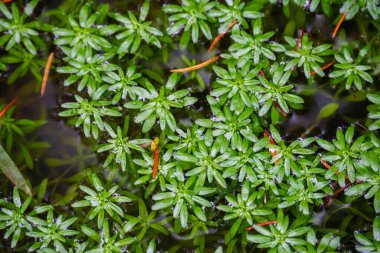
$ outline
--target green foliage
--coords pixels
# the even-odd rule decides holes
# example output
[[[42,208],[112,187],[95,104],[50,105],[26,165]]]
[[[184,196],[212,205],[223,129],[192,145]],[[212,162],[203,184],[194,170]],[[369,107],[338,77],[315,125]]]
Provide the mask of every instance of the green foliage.
[[[29,196],[23,203],[21,200],[18,189],[14,187],[13,194],[13,203],[10,203],[1,208],[0,221],[0,229],[7,229],[7,231],[4,235],[4,239],[11,238],[11,248],[14,248],[17,244],[21,236],[24,236],[25,232],[32,230],[32,226],[29,220],[33,215],[33,213],[26,213],[26,209],[27,209],[33,197]]]
[[[324,44],[314,47],[312,41],[309,41],[309,38],[307,34],[302,36],[301,43],[301,47],[296,51],[293,50],[285,52],[286,55],[292,58],[287,64],[285,70],[286,71],[293,69],[294,66],[303,67],[303,71],[306,77],[310,78],[312,70],[321,76],[325,76],[320,64],[324,63],[323,56],[331,55],[334,51],[330,49],[331,45],[329,44]],[[287,37],[285,39],[291,47],[295,47],[297,43],[293,38]]]
[[[252,113],[253,109],[249,108],[245,109],[240,115],[233,114],[230,109],[226,106],[223,107],[223,111],[216,106],[212,106],[213,111],[218,118],[218,121],[214,122],[209,119],[198,119],[195,123],[200,126],[213,130],[212,135],[216,137],[217,141],[223,142],[223,145],[228,146],[235,150],[241,147],[241,146],[244,141],[244,139],[253,142],[257,142],[257,137],[253,133],[255,126],[250,127],[251,119],[255,117]],[[249,126],[247,129],[247,125]]]
[[[356,250],[360,252],[377,252],[380,248],[380,236],[379,238],[380,230],[380,219],[378,216],[374,218],[373,225],[373,233],[367,233],[368,235],[367,236],[358,232],[355,233],[355,239],[360,244],[356,246]]]
[[[308,2],[305,0],[285,0],[281,3],[285,6],[287,6],[292,2],[297,5],[301,7],[305,7],[305,6],[309,8],[309,10],[313,12],[314,11],[317,9],[321,1],[321,0],[313,0],[309,2]],[[269,1],[274,3],[277,1],[275,0],[271,0]],[[323,2],[327,2],[326,0],[322,0],[322,3]]]
[[[150,1],[145,1],[140,10],[139,20],[132,12],[128,12],[128,16],[116,13],[110,16],[121,24],[119,25],[112,25],[106,26],[102,32],[103,34],[110,35],[116,33],[116,39],[121,42],[121,43],[116,52],[122,57],[127,53],[135,53],[139,49],[141,45],[141,41],[143,41],[149,45],[153,45],[161,49],[161,44],[159,38],[163,35],[161,31],[156,28],[152,26],[150,21],[145,21],[148,14],[149,9]]]
[[[349,0],[342,3],[344,3],[340,9],[340,12],[343,13],[347,12],[347,16],[346,17],[347,19],[351,19],[360,11],[366,11],[371,15],[373,19],[377,20],[379,15],[379,9],[378,4],[379,6],[379,1],[377,0],[367,0],[361,1]]]
[[[54,41],[55,45],[62,46],[68,45],[70,49],[66,53],[72,60],[76,60],[78,58],[84,60],[86,54],[93,49],[97,51],[101,51],[103,49],[108,49],[112,47],[111,43],[101,35],[101,29],[96,26],[95,23],[99,17],[99,13],[93,13],[89,5],[84,5],[80,10],[78,17],[75,17],[75,15],[69,15],[66,21],[66,27],[62,28],[57,27],[52,30],[53,34],[57,37]]]
[[[144,139],[139,139],[129,140],[127,134],[129,126],[129,117],[127,117],[124,126],[123,130],[118,126],[116,133],[110,128],[106,129],[112,139],[108,139],[106,144],[102,144],[98,147],[97,152],[104,152],[108,150],[109,154],[103,165],[105,168],[113,162],[121,166],[123,172],[126,170],[127,161],[127,157],[130,158],[131,150],[134,150],[143,153],[146,151],[138,145],[150,143],[150,140]]]
[[[380,189],[379,182],[380,184],[380,179],[378,175],[379,167],[379,158],[377,154],[378,150],[380,146],[380,141],[378,137],[373,133],[369,134],[370,140],[367,145],[371,147],[368,150],[360,151],[361,158],[362,160],[357,165],[358,172],[356,177],[357,179],[357,184],[349,188],[345,193],[347,196],[358,195],[363,195],[367,199],[374,197],[374,201],[373,205],[376,212],[379,213],[380,211]]]
[[[106,71],[105,75],[102,76],[102,80],[110,85],[108,86],[108,90],[114,94],[112,100],[112,104],[118,103],[121,99],[126,100],[128,96],[132,100],[136,100],[137,96],[133,87],[137,86],[139,78],[142,76],[140,73],[136,73],[136,65],[130,65],[125,72],[121,68],[117,68],[117,73],[110,71]],[[107,87],[106,85],[101,87]]]
[[[0,144],[0,169],[1,171],[14,185],[22,190],[29,195],[32,195],[31,190],[25,179],[21,173],[20,172],[20,171],[6,152]]]
[[[299,205],[298,206],[299,211],[306,215],[310,214],[309,208],[309,204],[322,204],[322,199],[327,193],[320,190],[325,187],[330,183],[328,181],[324,181],[312,184],[309,180],[305,186],[305,182],[301,179],[295,180],[291,178],[288,181],[290,186],[287,192],[287,196],[284,197],[282,202],[278,205],[278,208],[283,208],[295,205]]]
[[[277,215],[276,224],[270,226],[270,229],[265,228],[257,225],[253,225],[254,229],[259,233],[256,235],[248,235],[247,238],[248,241],[258,244],[258,248],[270,248],[270,252],[293,252],[295,247],[300,246],[306,245],[306,234],[312,229],[306,224],[307,220],[303,219],[294,220],[290,224],[289,217],[284,215],[282,211],[280,210]]]
[[[113,64],[109,64],[107,61],[108,59],[102,55],[98,54],[92,57],[92,49],[86,50],[85,55],[78,55],[75,60],[68,59],[67,63],[70,65],[57,68],[57,72],[61,73],[70,74],[70,76],[65,80],[64,85],[69,86],[74,83],[78,83],[77,91],[81,91],[85,88],[87,88],[87,92],[89,96],[98,99],[102,93],[104,88],[99,86],[102,81],[102,74],[109,73],[114,73],[112,72],[118,68]]]
[[[337,179],[340,185],[343,186],[345,185],[346,175],[351,183],[355,182],[356,178],[356,171],[359,167],[361,158],[360,153],[367,152],[371,145],[370,143],[366,142],[366,136],[360,136],[355,140],[353,139],[355,130],[354,126],[350,126],[344,134],[342,129],[338,129],[336,133],[336,139],[331,142],[325,140],[319,139],[316,140],[319,145],[328,152],[321,156],[321,158],[326,161],[335,163],[331,167],[326,174],[326,178],[328,179],[337,175]]]
[[[369,127],[369,130],[376,130],[380,128],[380,95],[376,93],[372,93],[367,95],[368,99],[369,100],[373,103],[368,108],[369,113],[368,117],[375,120]]]
[[[157,118],[159,121],[160,129],[164,131],[168,125],[170,130],[175,131],[176,129],[176,121],[170,110],[172,108],[182,108],[194,104],[198,98],[186,96],[190,93],[190,90],[184,89],[173,92],[174,89],[180,77],[176,74],[172,74],[169,78],[165,86],[161,86],[158,92],[154,86],[146,78],[144,81],[144,87],[135,87],[134,92],[140,97],[144,99],[144,101],[138,100],[125,103],[124,107],[128,109],[137,109],[141,112],[135,117],[135,123],[140,123],[144,122],[142,128],[143,133],[147,132],[156,124]]]
[[[111,128],[107,122],[104,122],[103,118],[108,116],[111,117],[119,117],[122,115],[120,111],[119,107],[111,107],[107,108],[107,106],[111,106],[111,101],[105,101],[91,100],[85,99],[79,96],[80,95],[75,95],[76,102],[69,102],[62,104],[62,108],[68,109],[59,113],[59,116],[64,117],[73,117],[75,126],[76,127],[83,126],[84,135],[87,137],[91,137],[98,139],[99,135],[99,131],[104,131]]]
[[[219,165],[229,157],[228,153],[223,154],[219,154],[218,151],[217,142],[214,142],[214,145],[209,146],[203,141],[198,141],[197,144],[196,150],[193,155],[188,154],[180,152],[174,153],[174,157],[180,161],[192,164],[191,168],[186,174],[186,176],[191,176],[198,175],[197,181],[195,186],[197,191],[203,186],[207,179],[208,183],[216,182],[220,186],[223,188],[228,188],[225,179],[221,176],[222,167]]]
[[[4,17],[0,17],[0,32],[3,34],[0,38],[0,45],[1,47],[5,45],[5,50],[8,51],[15,48],[19,45],[26,49],[30,54],[35,55],[37,54],[37,50],[41,47],[44,48],[45,42],[39,37],[40,35],[39,31],[51,31],[51,26],[42,22],[38,20],[31,20],[30,17],[39,1],[37,0],[31,0],[25,7],[22,14],[20,11],[16,3],[11,3],[11,10],[8,10],[7,6],[2,2],[0,4],[0,11],[3,16]]]
[[[285,113],[289,113],[289,103],[292,107],[295,104],[301,104],[305,101],[302,98],[296,95],[289,92],[295,86],[287,84],[291,73],[290,71],[284,71],[284,66],[273,65],[271,70],[273,74],[271,80],[261,75],[259,78],[263,87],[256,87],[255,90],[260,95],[259,102],[262,105],[259,111],[259,116],[262,116],[266,114],[274,103],[278,103],[280,107]]]
[[[34,132],[40,127],[46,124],[46,120],[15,119],[13,115],[14,111],[16,107],[12,106],[5,114],[4,116],[0,118],[0,141],[7,153],[12,154],[11,156],[16,164],[24,163],[30,168],[34,167],[32,155],[34,150],[49,148],[48,142],[36,141],[30,136]],[[7,106],[4,103],[0,108],[3,109]]]
[[[262,19],[258,19],[254,22],[252,30],[252,34],[243,31],[239,34],[235,34],[231,36],[231,37],[234,42],[229,48],[229,50],[234,58],[238,59],[237,67],[241,67],[249,63],[253,62],[256,66],[263,58],[275,61],[276,57],[275,52],[283,52],[286,50],[284,46],[280,44],[276,43],[269,43],[268,41],[274,34],[274,32],[269,32],[263,33],[262,26]]]
[[[183,33],[181,39],[181,45],[187,45],[190,39],[190,35],[193,43],[197,43],[201,34],[208,40],[212,40],[212,35],[210,27],[208,24],[210,18],[209,14],[213,13],[216,2],[212,1],[204,0],[183,0],[181,5],[168,4],[163,7],[163,12],[171,14],[168,19],[172,24],[167,31],[168,35],[175,35],[179,33],[183,30]]]
[[[227,70],[223,68],[216,66],[213,67],[214,72],[217,74],[218,78],[216,82],[215,89],[209,93],[214,97],[220,97],[221,101],[230,100],[230,110],[235,111],[238,115],[243,111],[245,107],[258,107],[258,102],[256,96],[253,96],[255,90],[254,88],[259,84],[259,80],[257,80],[257,75],[259,72],[258,68],[249,69],[249,65],[244,66],[241,70],[234,67],[232,63],[228,64],[228,68]],[[210,100],[209,98],[209,104],[214,104]],[[220,104],[216,102],[215,104]],[[221,117],[222,119],[225,117]]]
[[[343,54],[335,54],[335,58],[339,64],[334,64],[334,68],[338,69],[336,70],[329,74],[329,78],[337,78],[337,82],[346,82],[345,87],[348,91],[351,87],[353,83],[355,85],[356,89],[361,90],[363,89],[363,80],[372,84],[373,80],[371,75],[366,72],[372,68],[367,65],[358,65],[363,58],[367,53],[367,49],[362,49],[359,53],[359,57],[354,61],[347,49],[343,49]]]
[[[172,207],[172,214],[174,218],[180,218],[181,226],[185,229],[188,225],[189,209],[194,213],[197,218],[206,223],[207,218],[202,208],[211,207],[211,203],[202,196],[211,195],[215,190],[211,188],[204,187],[200,189],[197,189],[196,180],[196,176],[192,176],[185,183],[172,180],[165,186],[169,191],[162,192],[155,194],[152,198],[156,203],[152,206],[152,210],[157,210],[166,209]]]
[[[254,220],[258,220],[258,217],[263,216],[267,216],[272,214],[272,210],[258,207],[256,203],[258,198],[259,192],[250,193],[250,182],[244,182],[243,186],[242,184],[241,194],[237,194],[237,196],[230,195],[226,195],[225,199],[226,199],[229,205],[220,205],[216,208],[226,213],[225,214],[223,219],[228,221],[234,219],[238,218],[240,224],[241,220],[246,221],[250,226],[254,225]],[[232,238],[236,235],[232,234],[231,237]]]
[[[252,19],[257,19],[262,17],[265,15],[261,11],[262,7],[263,7],[261,3],[251,2],[247,4],[240,0],[228,0],[223,3],[219,3],[216,5],[216,9],[212,11],[209,15],[218,19],[219,24],[220,22],[219,32],[224,32],[227,28],[233,21],[238,20],[239,22],[244,28],[248,28],[249,20]]]
[[[9,53],[1,57],[1,61],[5,64],[11,64],[17,66],[12,72],[7,81],[9,84],[13,83],[18,79],[24,76],[30,72],[38,81],[42,81],[42,75],[41,77],[40,69],[44,64],[43,60],[35,55],[34,55],[22,48],[17,47],[17,48],[9,50]],[[4,71],[7,70],[7,66],[5,65]]]
[[[90,181],[91,185],[96,189],[94,190],[84,185],[80,185],[80,189],[89,196],[85,196],[83,200],[73,203],[71,207],[78,208],[91,207],[87,217],[91,220],[97,217],[97,226],[99,229],[103,227],[106,221],[104,216],[109,216],[114,220],[121,223],[120,217],[124,217],[124,211],[117,205],[120,203],[130,202],[132,200],[125,196],[121,196],[116,194],[118,187],[117,185],[109,189],[105,188],[103,184],[98,177],[94,173],[90,177]]]
[[[54,217],[53,210],[49,208],[46,220],[44,220],[34,217],[29,218],[29,221],[35,223],[37,226],[38,231],[27,232],[26,235],[29,237],[38,239],[32,246],[27,250],[32,251],[40,249],[45,250],[52,249],[48,246],[54,246],[54,249],[60,252],[68,252],[63,245],[66,241],[68,237],[78,234],[78,232],[71,229],[67,229],[79,218],[75,217],[65,220],[60,214],[55,220]]]

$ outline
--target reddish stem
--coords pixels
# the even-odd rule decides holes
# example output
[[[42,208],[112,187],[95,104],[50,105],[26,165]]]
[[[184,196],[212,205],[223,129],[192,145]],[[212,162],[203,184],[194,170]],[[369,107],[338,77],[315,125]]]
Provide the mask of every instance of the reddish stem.
[[[269,138],[269,144],[274,145],[276,145],[276,142],[275,141],[267,130],[264,130],[264,137]],[[270,150],[272,157],[275,157],[277,155],[276,151],[275,151],[270,148],[269,150]],[[275,164],[277,165],[278,160],[277,162],[276,160]]]
[[[153,164],[152,179],[154,179],[156,177],[158,169],[159,157],[159,150],[158,145],[154,151],[154,160]]]
[[[275,220],[273,221],[268,221],[256,224],[258,226],[264,227],[267,226],[275,224],[277,224],[277,221]],[[254,228],[253,226],[249,226],[246,230],[246,231],[250,231],[254,229]]]
[[[322,70],[325,70],[334,64],[335,64],[335,61],[331,61],[331,62],[327,64],[322,67]],[[310,75],[314,75],[318,73],[314,71],[310,73],[312,74]]]
[[[348,9],[346,12],[342,14],[337,24],[334,29],[333,33],[332,34],[332,38],[336,38],[335,37],[341,25],[348,13]]]
[[[268,131],[269,130],[264,130],[264,137],[269,138],[269,143],[273,145],[277,144],[276,143],[274,139],[273,139]]]
[[[9,3],[13,0],[2,0],[3,3]]]
[[[264,71],[263,71],[261,68],[260,73],[265,79],[267,79],[267,78]]]
[[[176,72],[174,73],[182,72],[186,72],[199,69],[209,65],[210,64],[220,59],[220,56],[216,56],[204,62],[194,66],[186,68],[176,69],[170,70],[170,72]]]
[[[235,26],[238,22],[238,20],[234,20],[228,27],[224,32],[219,33],[217,37],[214,39],[210,46],[208,50],[208,53],[210,53],[216,45],[221,39],[224,35],[225,34]]]
[[[48,78],[52,62],[54,57],[54,53],[52,51],[49,56],[45,67],[44,74],[41,86],[41,91],[40,93],[42,98],[44,96],[46,88]]]
[[[0,113],[0,119],[4,116],[9,109],[15,104],[18,99],[18,97],[16,97],[7,105],[6,105]]]
[[[332,166],[325,161],[321,159],[320,162],[328,169],[332,168],[330,167]]]
[[[299,29],[299,33],[297,41],[297,49],[301,49],[302,45],[303,30],[301,29]]]
[[[330,196],[326,197],[325,201],[324,202],[327,207],[328,207],[332,204],[333,200],[337,198],[342,192],[352,185],[349,181],[345,186],[338,189],[334,192],[332,196]]]

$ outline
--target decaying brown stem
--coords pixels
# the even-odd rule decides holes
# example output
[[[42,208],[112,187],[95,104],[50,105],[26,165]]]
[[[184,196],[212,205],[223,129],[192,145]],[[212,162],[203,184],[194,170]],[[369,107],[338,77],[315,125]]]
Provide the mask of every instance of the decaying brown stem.
[[[325,70],[334,64],[335,64],[335,61],[332,61],[322,67],[322,70]],[[312,73],[311,71],[311,75],[314,75],[318,72],[313,71]]]
[[[44,74],[41,86],[41,91],[40,93],[42,98],[44,96],[46,88],[48,78],[52,62],[54,57],[54,53],[52,51],[49,56],[45,67]]]
[[[299,29],[299,32],[297,42],[297,49],[301,49],[302,45],[303,30],[301,29]]]
[[[194,66],[186,68],[176,69],[170,70],[170,72],[179,73],[187,72],[199,69],[205,67],[214,62],[220,59],[220,56],[216,56],[204,62]]]
[[[348,9],[346,12],[342,14],[337,24],[334,29],[333,33],[332,34],[332,38],[336,38],[335,37],[341,25],[348,13]]]
[[[273,221],[268,221],[256,224],[258,226],[264,227],[267,226],[275,224],[277,224],[277,221],[275,220]],[[246,230],[246,231],[250,231],[254,229],[254,228],[253,226],[249,226]]]
[[[208,50],[208,53],[210,53],[216,45],[221,39],[224,35],[225,34],[231,29],[238,23],[238,20],[234,20],[228,27],[224,32],[219,33],[217,37],[214,39],[210,46]]]
[[[16,97],[7,105],[6,105],[0,113],[0,119],[4,116],[9,109],[15,104],[18,99],[18,97]]]

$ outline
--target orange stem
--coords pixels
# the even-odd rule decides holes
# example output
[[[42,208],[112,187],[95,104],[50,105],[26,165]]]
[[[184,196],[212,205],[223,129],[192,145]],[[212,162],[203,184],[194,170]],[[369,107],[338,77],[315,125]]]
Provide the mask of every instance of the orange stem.
[[[178,69],[174,69],[169,71],[171,72],[175,72],[176,73],[181,72],[186,72],[196,70],[204,67],[207,66],[212,63],[220,59],[220,56],[216,56],[204,62],[194,66],[186,68]]]
[[[264,71],[261,69],[260,72],[261,75],[266,79],[267,79]]]
[[[299,29],[299,33],[297,41],[297,49],[300,49],[302,47],[302,43],[303,31],[302,29]]]
[[[54,53],[52,51],[49,56],[45,67],[44,74],[41,86],[41,97],[43,97],[45,93],[46,87],[47,82],[52,62],[54,57]]]
[[[324,202],[327,207],[328,207],[332,204],[333,200],[337,198],[342,192],[352,185],[349,181],[345,186],[338,189],[334,192],[332,196],[329,196],[325,198]]]
[[[152,179],[154,179],[156,177],[158,169],[159,155],[159,150],[158,145],[154,151],[154,161],[153,166]]]
[[[263,227],[275,224],[277,224],[277,221],[275,220],[273,221],[268,221],[256,224],[257,225]],[[246,231],[250,231],[254,229],[254,228],[253,226],[249,226],[246,230]]]
[[[348,11],[344,12],[346,13],[343,13],[334,29],[333,33],[332,34],[332,38],[336,38],[335,37],[341,25],[345,18],[348,13]]]
[[[325,70],[334,64],[335,64],[335,61],[331,61],[331,62],[322,67],[322,70]],[[313,71],[312,73],[311,71],[311,75],[314,75],[318,72]]]
[[[217,37],[214,39],[210,46],[208,50],[208,53],[210,53],[216,45],[221,39],[224,35],[225,34],[235,26],[238,22],[238,20],[234,20],[228,27],[224,32],[219,33]]]
[[[324,168],[330,169],[331,167],[331,165],[326,162],[327,161],[321,160],[319,161],[326,167]]]
[[[15,104],[18,99],[18,97],[16,97],[7,105],[6,105],[0,113],[0,119],[4,116],[9,109]]]
[[[9,3],[13,0],[2,0],[3,3]]]
[[[269,138],[269,144],[276,145],[276,142],[275,141],[267,130],[264,130],[264,137]],[[272,157],[276,156],[278,154],[275,151],[270,148],[269,150],[270,150]],[[274,164],[277,164],[277,160],[276,163]]]
[[[264,130],[264,137],[269,138],[269,143],[273,145],[277,144],[276,143],[272,137],[271,137],[270,133],[266,130]]]
[[[325,161],[324,160],[320,160],[321,163],[328,169],[330,169],[332,166]],[[334,173],[337,175],[340,173],[337,171]],[[348,179],[348,175],[346,175],[346,179]]]

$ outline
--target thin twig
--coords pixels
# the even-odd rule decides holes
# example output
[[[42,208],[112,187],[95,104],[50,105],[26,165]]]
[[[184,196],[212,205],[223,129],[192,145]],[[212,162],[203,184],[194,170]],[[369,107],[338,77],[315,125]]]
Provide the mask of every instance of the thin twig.
[[[213,41],[210,46],[208,50],[208,53],[210,53],[216,45],[221,39],[224,35],[225,34],[235,26],[238,22],[238,20],[234,20],[228,27],[225,31],[218,34],[218,35]]]
[[[328,169],[332,168],[330,167],[332,166],[325,161],[321,159],[320,162]]]
[[[275,220],[273,221],[268,221],[256,224],[258,226],[264,227],[267,226],[275,224],[277,224],[277,221]],[[246,231],[250,231],[254,229],[254,228],[253,226],[249,226],[246,230]]]
[[[274,145],[276,145],[276,143],[272,136],[270,134],[267,130],[264,130],[264,137],[269,138],[269,144]],[[271,151],[272,158],[276,156],[277,154],[277,153],[274,149],[270,148],[269,149],[270,153]],[[278,161],[277,162],[276,160],[275,165],[277,165]]]
[[[18,99],[18,97],[16,97],[7,105],[6,105],[0,113],[0,119],[4,116],[9,109],[15,104]]]
[[[341,25],[348,13],[348,9],[345,13],[343,13],[334,29],[333,33],[332,34],[332,38],[336,38],[335,37]]]
[[[325,161],[321,159],[320,161],[324,166],[325,168],[330,169],[332,166]],[[334,173],[337,175],[340,173],[337,171]],[[346,177],[347,179],[347,176]]]
[[[52,62],[54,57],[54,53],[52,51],[49,56],[45,67],[44,74],[41,86],[41,97],[43,97],[45,93],[47,82]]]
[[[264,71],[263,71],[261,68],[260,73],[265,79],[267,79],[267,78]]]
[[[205,67],[214,62],[220,59],[220,56],[218,55],[204,62],[197,65],[186,68],[176,69],[170,70],[170,72],[179,73],[177,72],[184,73],[182,72],[187,72],[199,69]]]
[[[335,64],[335,61],[332,61],[322,67],[322,70],[325,70],[334,64]],[[310,73],[312,74],[310,75],[313,75],[318,74],[316,73],[318,72],[314,71]]]
[[[299,32],[297,42],[297,49],[301,49],[302,45],[303,30],[301,29],[299,29]]]
[[[155,137],[153,141],[151,143],[151,147],[150,147],[153,152],[154,150],[154,160],[153,164],[152,179],[154,179],[156,177],[158,169],[159,157],[159,138],[157,137]]]
[[[159,150],[158,145],[154,151],[154,161],[153,165],[152,178],[153,179],[156,177],[158,169],[159,155]]]
[[[338,189],[334,192],[332,196],[327,196],[324,201],[326,207],[328,207],[332,204],[334,199],[335,199],[345,190],[352,185],[349,181],[345,186]]]
[[[276,142],[275,141],[268,131],[269,130],[264,130],[264,137],[269,138],[269,143],[273,145],[276,145]]]

